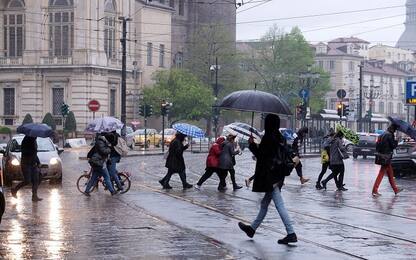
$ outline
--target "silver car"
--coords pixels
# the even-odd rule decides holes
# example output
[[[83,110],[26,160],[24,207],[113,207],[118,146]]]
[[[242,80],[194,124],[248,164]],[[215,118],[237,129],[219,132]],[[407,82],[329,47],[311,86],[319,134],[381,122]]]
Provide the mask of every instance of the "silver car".
[[[40,167],[40,172],[42,176],[42,179],[48,179],[55,183],[62,183],[62,162],[59,154],[63,152],[63,150],[58,148],[52,141],[50,138],[37,138],[38,156],[41,164]],[[11,186],[14,180],[22,180],[23,178],[20,165],[21,153],[21,145],[24,135],[17,135],[12,138],[7,145],[6,149],[0,152],[3,153],[2,164],[4,185]]]

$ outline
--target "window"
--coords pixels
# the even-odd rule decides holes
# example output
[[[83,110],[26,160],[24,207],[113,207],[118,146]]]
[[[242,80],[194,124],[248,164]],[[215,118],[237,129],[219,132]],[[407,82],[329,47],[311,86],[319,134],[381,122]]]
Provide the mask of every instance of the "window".
[[[55,116],[60,116],[61,114],[61,107],[64,102],[64,88],[59,85],[57,85],[52,88],[52,114]]]
[[[74,23],[73,0],[50,0],[49,3],[49,52],[50,56],[67,56],[71,55],[72,50],[74,42]]]
[[[388,104],[388,114],[390,115],[394,113],[393,104],[394,103],[390,102]]]
[[[6,115],[15,115],[15,88],[4,88],[3,91],[3,97],[4,101],[3,114]]]
[[[384,114],[384,103],[385,102],[381,101],[379,103],[379,108],[378,112],[382,114]]]
[[[397,114],[401,115],[402,114],[404,113],[403,108],[403,104],[402,103],[398,103],[397,106]]]
[[[175,60],[174,60],[176,68],[182,68],[183,64],[183,53],[181,52],[179,52],[175,54]]]
[[[389,93],[392,98],[394,95],[394,89],[393,85],[390,85],[389,88]]]
[[[104,49],[107,55],[107,59],[112,59],[116,58],[116,41],[115,37],[116,33],[116,6],[114,0],[107,0],[105,4],[105,8],[104,10],[105,14],[104,23]]]
[[[170,0],[169,2],[169,6],[173,8],[175,7],[174,0]]]
[[[161,44],[159,48],[159,67],[163,67],[165,66],[164,62],[165,52],[165,45]]]
[[[179,0],[179,15],[183,16],[184,14],[184,0]]]
[[[160,4],[164,4],[163,5],[165,4],[165,0],[159,0]]]
[[[110,96],[109,105],[110,103],[109,110],[109,115],[114,117],[115,115],[116,117],[116,89],[112,89],[114,88],[110,89]]]
[[[152,54],[153,44],[149,42],[147,44],[147,64],[148,66],[152,66]]]
[[[24,45],[24,31],[25,33],[24,23],[25,17],[23,13],[24,11],[24,2],[20,0],[11,0],[8,5],[4,17],[4,44],[5,56],[10,57],[20,57],[23,55]]]
[[[335,61],[331,60],[329,63],[330,70],[336,69],[335,68]]]

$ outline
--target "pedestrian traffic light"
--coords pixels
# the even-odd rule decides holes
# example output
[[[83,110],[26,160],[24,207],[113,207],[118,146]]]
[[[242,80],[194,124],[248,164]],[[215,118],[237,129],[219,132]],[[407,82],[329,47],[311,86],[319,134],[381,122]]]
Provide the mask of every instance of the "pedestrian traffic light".
[[[343,116],[348,116],[350,111],[349,109],[349,105],[344,104],[343,107]]]
[[[64,116],[68,115],[69,111],[69,105],[68,105],[64,103],[61,105],[61,112],[62,116]]]
[[[337,113],[339,117],[342,117],[343,115],[343,109],[344,105],[341,103],[340,102],[337,106]]]

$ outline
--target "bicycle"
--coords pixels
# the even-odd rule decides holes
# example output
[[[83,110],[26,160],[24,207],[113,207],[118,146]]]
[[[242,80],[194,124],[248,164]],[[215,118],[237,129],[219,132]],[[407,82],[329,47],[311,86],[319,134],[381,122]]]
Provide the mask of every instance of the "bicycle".
[[[87,170],[78,178],[77,183],[77,187],[79,191],[79,192],[84,193],[87,185],[92,175],[92,170],[91,168],[88,172]],[[120,191],[120,195],[125,193],[129,190],[131,186],[131,182],[130,178],[131,174],[128,172],[118,172],[117,174],[124,189]],[[103,179],[103,177],[100,177],[96,185],[92,187],[91,192],[97,189],[98,190],[99,183],[103,184],[104,189],[108,189],[107,188]],[[114,180],[111,180],[113,186],[116,186]]]

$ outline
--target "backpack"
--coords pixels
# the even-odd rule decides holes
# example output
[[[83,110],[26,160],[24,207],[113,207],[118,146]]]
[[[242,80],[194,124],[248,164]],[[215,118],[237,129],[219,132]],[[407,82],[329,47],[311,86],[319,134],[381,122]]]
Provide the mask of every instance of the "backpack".
[[[89,151],[87,154],[87,158],[89,159],[92,158],[93,155],[95,151],[95,144]]]
[[[119,137],[118,136],[117,143],[117,144],[118,145],[114,146],[114,150],[120,155],[123,157],[127,156],[128,154],[129,149],[126,142],[123,138]]]
[[[294,163],[292,158],[292,154],[289,148],[284,144],[279,144],[277,152],[277,155],[273,158],[273,162],[271,168],[272,173],[280,175],[289,176],[294,168],[295,167],[295,163]]]

